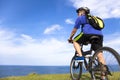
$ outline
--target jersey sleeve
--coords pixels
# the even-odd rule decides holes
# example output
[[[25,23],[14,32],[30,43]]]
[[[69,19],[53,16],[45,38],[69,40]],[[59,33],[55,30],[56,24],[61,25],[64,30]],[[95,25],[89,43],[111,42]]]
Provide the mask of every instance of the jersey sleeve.
[[[81,19],[82,18],[78,17],[75,22],[74,28],[79,29],[81,24]]]

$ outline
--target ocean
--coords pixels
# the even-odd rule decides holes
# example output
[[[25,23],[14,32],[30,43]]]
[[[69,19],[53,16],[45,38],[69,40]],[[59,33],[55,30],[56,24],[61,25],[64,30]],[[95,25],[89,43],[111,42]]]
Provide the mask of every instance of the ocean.
[[[0,78],[12,76],[23,76],[27,75],[31,73],[42,74],[64,74],[68,73],[69,75],[70,71],[70,66],[17,66],[13,65],[15,66],[7,65],[0,65]],[[120,66],[115,65],[111,65],[110,68],[114,71],[120,71]],[[84,72],[86,72],[84,68],[83,71]]]
[[[0,65],[0,78],[12,76],[22,76],[27,75],[31,73],[44,74],[60,74],[69,73],[70,71],[70,70],[69,66],[16,66],[4,65]]]

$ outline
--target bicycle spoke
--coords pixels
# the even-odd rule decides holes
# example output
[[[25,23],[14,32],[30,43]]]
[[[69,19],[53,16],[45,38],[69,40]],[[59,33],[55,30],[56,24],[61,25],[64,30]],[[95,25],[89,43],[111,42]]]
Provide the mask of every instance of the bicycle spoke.
[[[94,69],[93,68],[94,76],[103,77],[101,76],[106,76],[106,78],[113,80],[119,80],[120,78],[120,67],[119,60],[117,58],[117,54],[118,56],[117,52],[116,52],[110,48],[103,48],[95,53],[97,54],[95,55],[94,56],[94,61],[93,65]],[[101,52],[102,52],[102,54],[105,60],[105,65],[107,65],[102,68],[101,67],[102,65],[95,66],[97,65],[95,64],[100,64],[100,62],[95,59],[97,59],[97,55]],[[99,68],[100,66],[100,70]],[[96,71],[95,69],[96,67]],[[98,74],[99,72],[99,76]]]
[[[73,80],[78,80],[80,77],[82,73],[82,64],[81,64],[77,62],[73,59],[71,62],[70,69],[71,76]]]

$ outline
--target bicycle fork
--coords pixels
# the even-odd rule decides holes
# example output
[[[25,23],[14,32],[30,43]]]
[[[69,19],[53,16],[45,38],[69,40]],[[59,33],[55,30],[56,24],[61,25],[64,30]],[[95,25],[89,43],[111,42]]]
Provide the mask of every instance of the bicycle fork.
[[[92,64],[92,55],[88,55],[90,56],[87,55],[87,57],[86,56],[84,57],[89,59],[88,60],[88,64],[85,58],[84,62],[84,65],[85,63],[84,67],[88,72],[89,70],[89,72],[91,76],[92,80],[96,80],[96,79],[92,70],[93,69]]]

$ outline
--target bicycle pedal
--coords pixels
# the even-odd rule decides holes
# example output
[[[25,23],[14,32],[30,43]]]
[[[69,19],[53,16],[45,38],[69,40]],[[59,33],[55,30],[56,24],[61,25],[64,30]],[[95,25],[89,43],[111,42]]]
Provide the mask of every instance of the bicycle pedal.
[[[92,57],[92,55],[85,55],[85,59],[86,58]]]
[[[106,68],[106,71],[105,71],[107,75],[108,75],[112,76],[111,72],[109,70],[108,66],[105,65],[104,67]]]
[[[79,63],[83,63],[85,61],[83,60],[75,60],[75,62]]]
[[[111,72],[109,71],[107,71],[106,74],[112,76]]]

